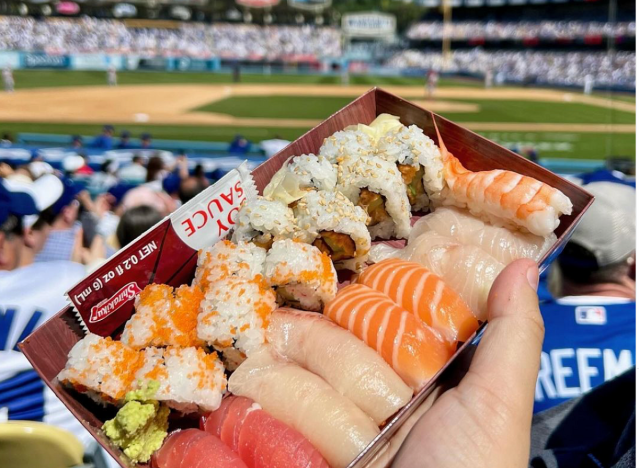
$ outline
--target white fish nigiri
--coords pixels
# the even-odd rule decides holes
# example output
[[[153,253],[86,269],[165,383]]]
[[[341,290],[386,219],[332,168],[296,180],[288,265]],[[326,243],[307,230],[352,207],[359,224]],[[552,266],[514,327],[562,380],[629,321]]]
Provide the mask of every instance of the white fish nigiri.
[[[404,249],[395,249],[387,245],[379,244],[371,250],[371,258],[375,263],[387,258],[399,258],[419,263],[443,279],[445,283],[453,289],[461,296],[477,318],[482,321],[486,320],[488,294],[494,281],[505,265],[478,247],[471,245],[463,245],[451,238],[443,236],[431,231],[427,231],[410,242]]]
[[[517,259],[528,258],[537,261],[541,259],[548,249],[556,240],[554,233],[544,237],[518,231],[514,232],[504,227],[492,226],[473,216],[465,210],[449,207],[440,207],[432,213],[422,217],[414,225],[409,238],[409,243],[427,231],[432,231],[443,236],[449,237],[463,245],[473,245],[479,247],[503,264],[507,264]]]
[[[229,381],[229,389],[233,394],[251,398],[274,417],[294,428],[307,438],[320,452],[333,468],[344,468],[378,435],[379,429],[373,420],[348,399],[340,394],[320,377],[294,363],[288,362],[278,358],[270,346],[266,345],[253,354],[236,369]]]
[[[323,378],[336,390],[354,403],[380,425],[407,403],[411,399],[413,392],[375,350],[369,347],[347,330],[343,329],[319,314],[299,311],[292,309],[278,309],[271,315],[267,335],[267,340],[279,354]]]

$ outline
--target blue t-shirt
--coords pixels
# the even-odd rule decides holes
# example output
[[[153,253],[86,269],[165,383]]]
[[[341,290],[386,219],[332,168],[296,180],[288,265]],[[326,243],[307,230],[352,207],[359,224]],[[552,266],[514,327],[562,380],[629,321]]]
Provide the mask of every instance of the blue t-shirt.
[[[589,296],[563,298],[558,300],[540,304],[546,331],[541,359],[541,364],[536,386],[534,411],[538,412],[550,408],[567,400],[578,396],[603,383],[621,374],[635,364],[635,326],[636,303],[627,299]]]

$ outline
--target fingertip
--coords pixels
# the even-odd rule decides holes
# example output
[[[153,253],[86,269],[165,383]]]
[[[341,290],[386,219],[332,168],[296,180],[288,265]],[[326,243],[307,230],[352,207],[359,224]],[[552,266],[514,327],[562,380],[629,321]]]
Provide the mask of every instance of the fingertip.
[[[488,299],[489,320],[497,316],[512,313],[514,305],[523,306],[527,305],[532,307],[538,305],[537,289],[539,281],[539,270],[537,264],[533,261],[529,259],[519,259],[509,264],[499,275],[492,286]]]

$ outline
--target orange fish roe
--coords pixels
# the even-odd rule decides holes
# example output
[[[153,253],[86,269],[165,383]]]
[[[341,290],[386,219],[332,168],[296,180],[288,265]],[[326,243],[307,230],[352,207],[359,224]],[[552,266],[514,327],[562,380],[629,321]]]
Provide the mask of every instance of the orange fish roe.
[[[123,341],[137,348],[152,346],[162,346],[171,345],[185,347],[201,345],[201,341],[196,337],[197,317],[204,294],[199,287],[183,285],[175,291],[169,285],[153,284],[144,288],[136,303],[136,313],[127,324],[123,336]]]

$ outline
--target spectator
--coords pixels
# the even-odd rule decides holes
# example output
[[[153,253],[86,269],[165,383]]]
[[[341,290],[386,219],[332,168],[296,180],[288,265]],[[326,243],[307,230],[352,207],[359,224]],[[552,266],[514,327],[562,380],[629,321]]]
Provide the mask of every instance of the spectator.
[[[0,146],[4,147],[8,147],[12,145],[13,143],[13,139],[9,133],[4,133],[0,139]]]
[[[118,178],[116,175],[118,164],[117,160],[107,160],[102,163],[100,171],[95,174],[90,178],[88,186],[89,191],[95,194],[103,193],[109,190],[110,188],[118,183]]]
[[[73,135],[71,141],[71,148],[75,149],[76,150],[80,150],[83,146],[83,144],[82,137],[78,135]]]
[[[166,175],[166,171],[165,164],[162,158],[158,156],[154,156],[149,159],[147,166],[147,173],[146,182],[158,182],[162,180]]]
[[[64,189],[62,194],[53,205],[42,213],[40,217],[51,229],[45,244],[35,257],[33,262],[68,261],[82,263],[85,258],[83,250],[83,231],[79,219],[80,202],[76,198],[80,191],[80,186],[67,178],[63,180]]]
[[[250,149],[250,142],[245,138],[238,134],[230,144],[228,150],[229,153],[233,155],[243,155],[247,154]]]
[[[144,149],[151,149],[152,145],[152,138],[150,133],[143,133],[140,138],[141,144],[141,148]]]
[[[96,148],[106,150],[111,150],[113,146],[113,137],[115,129],[112,125],[105,125],[103,128],[102,134],[95,137],[90,146],[92,148]]]
[[[85,165],[85,161],[84,157],[76,154],[71,155],[67,156],[62,160],[62,167],[66,176],[73,176],[77,171]]]
[[[207,185],[204,184],[201,178],[193,176],[181,181],[179,189],[179,197],[182,204],[185,204],[196,196],[201,192],[206,189]]]
[[[162,179],[162,187],[164,191],[172,198],[175,204],[176,210],[182,203],[180,199],[180,189],[182,180],[179,175],[173,173],[168,175]]]
[[[200,163],[199,163],[195,166],[193,176],[197,179],[198,179],[201,185],[205,188],[209,186],[210,182],[206,175],[204,170],[204,166]]]
[[[89,160],[88,155],[85,154],[81,155],[83,160],[83,165],[76,171],[75,172],[76,175],[86,176],[90,176],[94,173],[93,169],[89,166]]]
[[[635,253],[636,222],[635,217],[635,190],[622,184],[610,182],[593,182],[583,187],[595,196],[595,202],[586,213],[558,260],[551,275],[552,291],[560,298],[541,305],[546,329],[546,334],[535,395],[535,411],[545,409],[579,395],[627,370],[635,361],[635,324],[636,320],[635,283],[629,274]]]
[[[291,142],[283,139],[277,134],[273,139],[265,140],[260,143],[260,147],[264,152],[268,159],[286,147]]]
[[[54,425],[71,432],[83,443],[86,453],[92,454],[96,447],[94,439],[42,381],[19,350],[17,343],[68,304],[64,292],[83,278],[86,273],[82,265],[67,261],[32,263],[33,258],[44,244],[50,228],[42,217],[30,226],[24,221],[30,217],[38,217],[40,210],[44,210],[53,204],[63,191],[61,181],[52,175],[46,175],[25,188],[14,185],[9,188],[5,181],[0,181],[0,271],[0,307],[0,312],[3,318],[0,322],[0,333],[5,339],[0,342],[0,414],[11,420],[35,420]]]
[[[130,132],[126,130],[125,130],[123,131],[122,131],[120,136],[120,140],[117,146],[117,149],[130,149],[134,146],[130,143]]]
[[[150,206],[143,205],[131,208],[125,211],[121,218],[116,230],[117,240],[120,248],[124,247],[136,239],[145,232],[163,219],[162,215],[155,209]]]
[[[121,181],[131,183],[141,183],[146,181],[147,175],[147,170],[144,166],[142,157],[138,155],[134,155],[132,159],[130,164],[124,167],[117,172],[117,176]]]

